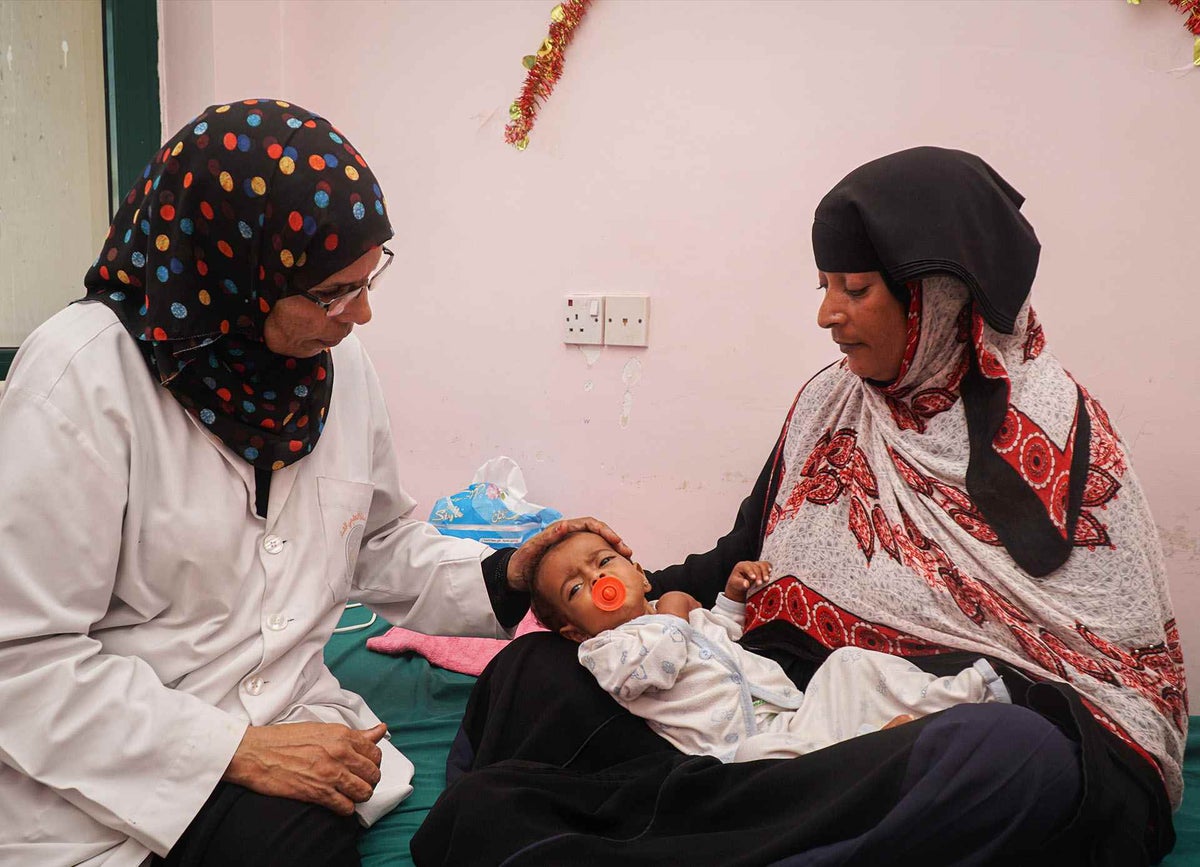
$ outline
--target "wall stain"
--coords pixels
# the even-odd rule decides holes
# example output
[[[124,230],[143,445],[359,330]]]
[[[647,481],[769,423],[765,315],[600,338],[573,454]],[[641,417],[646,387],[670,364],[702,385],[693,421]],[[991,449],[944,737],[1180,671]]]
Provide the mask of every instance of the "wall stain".
[[[1167,560],[1182,560],[1189,564],[1200,564],[1200,536],[1196,535],[1195,529],[1182,524],[1178,524],[1169,529],[1164,527],[1158,527],[1164,555]]]
[[[622,407],[619,422],[621,429],[629,426],[633,403],[632,389],[641,378],[641,361],[637,358],[631,358],[625,364],[621,375],[622,382],[625,386],[625,391],[622,398]]]

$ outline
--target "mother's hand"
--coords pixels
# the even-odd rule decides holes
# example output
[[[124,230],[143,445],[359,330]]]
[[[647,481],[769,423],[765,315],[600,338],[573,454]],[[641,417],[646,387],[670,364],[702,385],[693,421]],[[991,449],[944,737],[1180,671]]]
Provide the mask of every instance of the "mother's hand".
[[[222,779],[235,783],[260,794],[288,798],[324,806],[339,815],[348,816],[354,813],[355,804],[369,800],[381,776],[380,767],[382,753],[377,743],[387,732],[386,724],[381,723],[371,729],[359,730],[336,724],[309,722],[248,727]]]
[[[508,564],[507,579],[509,586],[514,589],[523,591],[528,589],[529,572],[549,548],[563,539],[567,535],[578,532],[589,532],[597,534],[606,540],[616,552],[625,557],[632,557],[632,549],[622,541],[621,537],[606,524],[592,517],[583,517],[559,520],[521,545],[510,559]]]

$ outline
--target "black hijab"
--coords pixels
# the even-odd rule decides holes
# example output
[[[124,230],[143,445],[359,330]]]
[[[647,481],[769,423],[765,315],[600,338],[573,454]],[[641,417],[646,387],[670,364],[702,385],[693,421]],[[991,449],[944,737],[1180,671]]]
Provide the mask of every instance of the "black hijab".
[[[839,182],[817,206],[812,233],[817,268],[827,272],[881,271],[891,286],[936,273],[948,273],[965,283],[983,323],[998,333],[1012,334],[1020,311],[1029,296],[1041,249],[1036,234],[1018,210],[1025,199],[981,158],[965,152],[921,146],[886,156],[857,168]],[[1082,394],[1076,386],[1072,409],[1078,421],[1063,449],[1073,455],[1065,488],[1063,526],[1057,526],[1040,500],[1039,487],[1005,456],[1006,419],[1017,411],[1006,370],[989,358],[982,358],[974,340],[960,388],[968,427],[970,457],[966,477],[967,490],[1014,561],[1030,575],[1043,578],[1069,559],[1088,472],[1090,421]]]
[[[392,236],[382,192],[362,156],[325,118],[283,101],[255,99],[210,107],[173,136],[154,157],[116,213],[100,256],[85,277],[86,299],[108,305],[138,343],[151,374],[235,453],[260,470],[280,469],[313,451],[324,424],[332,393],[333,365],[328,350],[308,359],[274,354],[263,342],[264,322],[277,300],[306,290],[346,267]]]
[[[842,179],[817,206],[812,232],[817,268],[827,272],[881,271],[897,285],[931,273],[949,273],[966,283],[987,323],[999,332],[1012,333],[1019,310],[1028,296],[1037,269],[1040,245],[1033,230],[1019,210],[1024,198],[979,157],[965,152],[932,147],[918,147],[886,156],[859,167]]]

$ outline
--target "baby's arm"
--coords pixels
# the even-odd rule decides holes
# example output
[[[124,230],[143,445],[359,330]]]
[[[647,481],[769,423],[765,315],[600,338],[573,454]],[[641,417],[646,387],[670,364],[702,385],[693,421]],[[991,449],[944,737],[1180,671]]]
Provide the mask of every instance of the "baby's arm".
[[[682,591],[668,591],[658,600],[655,611],[659,614],[669,614],[679,617],[685,621],[689,619],[690,612],[701,607],[699,602],[692,596]]]
[[[744,603],[750,589],[760,586],[769,580],[771,569],[770,563],[765,561],[742,561],[735,565],[727,582],[724,593],[733,602]]]

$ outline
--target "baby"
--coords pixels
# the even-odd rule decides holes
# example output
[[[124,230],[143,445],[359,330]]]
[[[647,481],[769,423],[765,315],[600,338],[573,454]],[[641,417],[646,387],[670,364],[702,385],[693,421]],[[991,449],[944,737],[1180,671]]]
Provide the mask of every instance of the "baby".
[[[796,688],[778,665],[733,643],[742,636],[746,594],[769,579],[770,565],[764,562],[738,562],[712,610],[705,610],[688,594],[670,591],[655,603],[644,598],[651,587],[640,565],[621,556],[598,535],[582,532],[568,536],[547,551],[530,575],[533,612],[546,627],[579,644],[579,659],[605,690],[684,753],[711,755],[724,762],[796,757],[849,738],[967,702],[1011,701],[1005,685],[985,659],[951,677],[934,677],[902,658],[849,646],[835,650],[816,671],[804,693]]]

